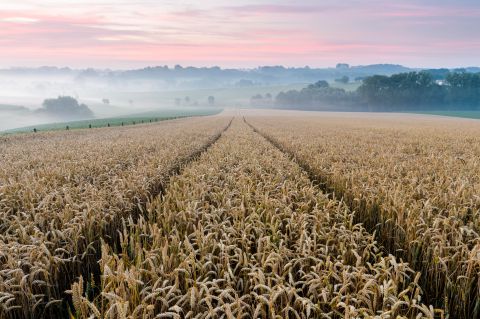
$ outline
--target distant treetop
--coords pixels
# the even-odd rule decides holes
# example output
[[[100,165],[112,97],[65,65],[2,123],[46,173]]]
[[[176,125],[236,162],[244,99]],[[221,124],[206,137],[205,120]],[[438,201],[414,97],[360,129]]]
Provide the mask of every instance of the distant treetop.
[[[68,96],[59,96],[58,98],[50,99],[45,99],[42,105],[38,112],[46,114],[64,119],[86,119],[94,117],[94,113],[90,110],[88,106],[84,104],[79,104],[75,98]]]
[[[336,66],[337,69],[348,69],[350,68],[349,64],[343,63],[338,63]]]

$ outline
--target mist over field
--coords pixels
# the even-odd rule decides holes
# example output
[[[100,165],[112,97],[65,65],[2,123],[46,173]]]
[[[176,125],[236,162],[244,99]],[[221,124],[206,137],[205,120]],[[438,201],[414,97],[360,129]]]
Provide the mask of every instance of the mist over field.
[[[339,73],[335,68],[325,69],[270,67],[263,67],[255,69],[222,69],[218,67],[200,68],[175,66],[171,67],[163,66],[121,71],[115,70],[59,68],[55,67],[25,68],[12,68],[0,70],[0,131],[25,126],[62,121],[53,114],[39,114],[34,112],[41,108],[44,100],[64,96],[69,96],[88,106],[96,118],[114,117],[173,108],[177,109],[213,107],[250,107],[252,96],[260,94],[274,96],[283,90],[300,89],[306,84],[319,77],[335,78]],[[398,66],[375,66],[370,68],[359,68],[356,72],[361,75],[370,74],[376,70],[383,74],[389,74],[396,70],[405,68]]]
[[[74,69],[65,67],[13,68],[0,70],[0,131],[19,127],[46,123],[125,116],[147,112],[174,110],[181,112],[190,109],[197,110],[203,108],[272,108],[322,111],[468,111],[477,110],[480,90],[480,68],[426,69],[410,68],[399,65],[381,64],[362,66],[352,66],[339,62],[336,66],[328,68],[289,68],[282,66],[270,66],[247,69],[231,69],[216,67],[183,67],[178,65],[174,67],[162,66],[128,70],[91,69]],[[74,105],[64,105],[59,101],[57,106],[44,111],[44,101],[68,97]],[[85,111],[72,111],[81,106]]]
[[[337,89],[349,91],[356,89],[366,77],[374,75],[389,75],[417,70],[398,65],[376,64],[378,65],[354,66],[340,63],[330,68],[289,68],[281,66],[268,66],[249,69],[233,69],[214,67],[183,67],[178,65],[174,67],[162,66],[128,70],[91,69],[74,69],[66,67],[12,68],[0,70],[0,131],[23,126],[88,118],[105,118],[170,109],[202,108],[247,107],[263,108],[284,107],[283,101],[277,102],[277,96],[283,92],[294,92],[320,80],[325,80]],[[63,97],[73,97],[81,105],[85,105],[93,113],[91,117],[67,116],[57,116],[56,112],[44,113],[38,112],[45,100]]]

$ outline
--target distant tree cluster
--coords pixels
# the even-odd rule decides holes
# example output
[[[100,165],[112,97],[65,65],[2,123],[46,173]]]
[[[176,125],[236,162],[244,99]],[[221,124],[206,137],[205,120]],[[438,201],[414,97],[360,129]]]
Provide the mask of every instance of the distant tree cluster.
[[[443,70],[436,70],[432,72],[426,71],[402,73],[389,76],[376,75],[364,78],[361,86],[354,92],[348,92],[342,89],[330,87],[326,81],[320,81],[299,91],[295,90],[279,93],[275,100],[275,106],[279,108],[287,108],[328,110],[389,111],[436,110],[480,110],[480,73],[452,72],[447,73]]]
[[[273,98],[271,94],[269,93],[264,94],[266,95],[258,94],[257,94],[251,97],[250,101],[250,105],[254,107],[269,107],[273,106]]]
[[[444,81],[436,80],[435,76],[428,72],[410,72],[387,76],[373,76],[365,79],[357,91],[359,102],[367,105],[370,110],[382,111],[423,109],[424,110],[475,110],[480,108],[480,73],[455,72],[446,74]]]
[[[215,104],[215,97],[213,96],[209,96],[207,99],[209,107],[210,106],[214,106]]]
[[[336,65],[336,69],[349,69],[350,67],[350,65],[346,63],[339,63]]]
[[[192,100],[189,96],[185,96],[182,100],[182,98],[175,98],[174,102],[176,107],[185,106],[195,106],[204,105],[212,107],[215,106],[216,101],[214,96],[209,96],[207,97],[205,102],[200,102],[197,100]]]
[[[349,83],[350,79],[348,76],[342,76],[341,78],[335,79],[335,82],[345,84]]]
[[[94,117],[94,113],[90,110],[88,106],[84,104],[79,104],[75,98],[67,96],[59,96],[58,98],[52,99],[47,99],[43,101],[42,108],[37,110],[37,112],[64,119],[86,119]]]
[[[292,108],[309,109],[313,110],[318,109],[330,109],[334,106],[348,106],[353,104],[355,96],[351,92],[347,92],[343,89],[330,87],[328,82],[321,80],[299,91],[295,90],[291,90],[286,92],[280,92],[275,99],[275,105],[280,108]]]

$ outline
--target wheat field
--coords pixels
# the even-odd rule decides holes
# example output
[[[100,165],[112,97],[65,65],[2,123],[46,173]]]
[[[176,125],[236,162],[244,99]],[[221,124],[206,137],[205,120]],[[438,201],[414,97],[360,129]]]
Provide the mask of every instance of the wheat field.
[[[91,131],[73,131],[69,133],[45,133],[5,137],[1,144],[2,160],[0,167],[0,285],[1,316],[19,318],[53,315],[63,307],[64,291],[69,288],[70,282],[80,274],[97,272],[101,240],[116,241],[122,218],[138,215],[138,210],[150,196],[158,194],[164,186],[166,179],[194,154],[198,152],[214,139],[229,122],[223,118],[212,118],[201,121],[191,120],[181,120],[159,125],[130,127],[121,129],[98,129]]]
[[[429,303],[445,309],[447,315],[453,318],[480,318],[480,244],[478,232],[480,224],[480,126],[477,121],[434,117],[398,115],[372,117],[329,114],[322,117],[252,117],[251,125],[274,144],[295,159],[324,189],[345,201],[350,208],[355,211],[355,221],[363,224],[369,232],[375,232],[377,240],[384,247],[385,251],[401,258],[422,274],[420,284]]]
[[[181,119],[131,127],[14,135],[1,138],[0,144],[0,318],[386,318],[476,318],[480,316],[479,284],[480,128],[476,122],[428,116],[241,111],[200,118]]]

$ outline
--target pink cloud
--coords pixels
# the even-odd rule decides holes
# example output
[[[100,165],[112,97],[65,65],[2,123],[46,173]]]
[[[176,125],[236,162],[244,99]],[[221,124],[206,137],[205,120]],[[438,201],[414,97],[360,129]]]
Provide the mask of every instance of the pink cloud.
[[[447,17],[480,17],[480,9],[474,8],[465,8],[454,6],[434,6],[417,5],[401,4],[396,4],[394,5],[386,6],[385,8],[374,12],[374,15],[389,17],[408,18],[424,18]]]
[[[239,13],[262,14],[309,14],[318,13],[330,11],[338,6],[324,5],[272,5],[251,5],[235,6],[225,7],[225,9]]]
[[[68,46],[75,47],[94,44],[99,37],[130,36],[140,36],[141,32],[125,30],[113,30],[105,26],[100,18],[95,16],[85,17],[50,16],[46,15],[38,14],[23,15],[22,20],[31,21],[31,23],[23,23],[18,21],[18,19],[10,19],[19,15],[15,13],[6,13],[4,12],[0,14],[0,43],[3,45],[10,45],[19,48],[23,46],[54,47]]]
[[[76,6],[71,8],[62,2],[53,7],[52,0],[49,5],[28,10],[0,10],[0,62],[19,65],[32,60],[46,65],[64,60],[67,64],[90,63],[94,66],[108,62],[110,67],[118,61],[128,64],[128,61],[163,64],[167,61],[184,64],[206,63],[219,64],[240,61],[251,65],[281,63],[298,65],[327,63],[332,65],[340,60],[356,61],[359,56],[367,62],[374,63],[384,59],[396,63],[404,63],[416,56],[426,61],[436,54],[444,53],[452,55],[456,48],[462,54],[480,46],[472,32],[480,27],[479,21],[471,18],[480,17],[479,9],[456,6],[416,4],[411,1],[399,2],[366,1],[360,6],[350,1],[340,4],[330,1],[320,4],[306,0],[305,4],[294,4],[290,1],[258,5],[245,5],[207,4],[163,6],[152,2],[148,8],[133,4],[98,1],[104,5],[85,6],[76,1]]]

